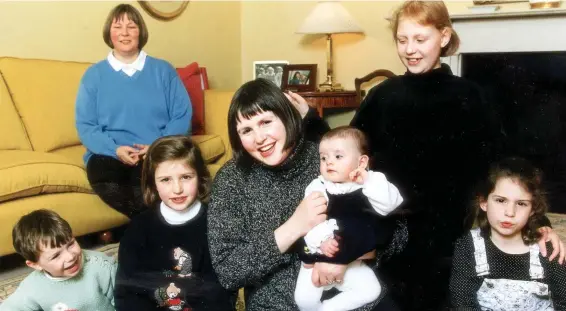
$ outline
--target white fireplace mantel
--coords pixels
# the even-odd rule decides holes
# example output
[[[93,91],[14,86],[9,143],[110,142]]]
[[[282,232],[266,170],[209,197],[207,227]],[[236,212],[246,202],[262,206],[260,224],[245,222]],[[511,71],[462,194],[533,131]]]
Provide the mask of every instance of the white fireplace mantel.
[[[471,53],[520,52],[566,51],[566,9],[543,9],[539,10],[498,12],[483,14],[464,14],[451,16],[453,26],[461,40],[460,47],[456,55],[444,58],[442,61],[449,64],[456,75],[461,75],[461,64],[462,54]]]

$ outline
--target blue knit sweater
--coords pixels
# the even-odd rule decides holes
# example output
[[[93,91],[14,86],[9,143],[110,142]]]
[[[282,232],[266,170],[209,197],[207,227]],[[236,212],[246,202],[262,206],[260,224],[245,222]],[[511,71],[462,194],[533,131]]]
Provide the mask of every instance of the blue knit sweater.
[[[101,61],[88,68],[81,81],[76,102],[76,125],[80,139],[87,149],[84,159],[86,165],[92,154],[97,154],[116,157],[116,149],[120,146],[138,144],[150,144],[156,139],[162,136],[177,134],[189,134],[192,111],[188,94],[174,68],[165,61],[147,56],[143,70],[136,72],[131,78],[122,71],[115,71],[106,60]]]

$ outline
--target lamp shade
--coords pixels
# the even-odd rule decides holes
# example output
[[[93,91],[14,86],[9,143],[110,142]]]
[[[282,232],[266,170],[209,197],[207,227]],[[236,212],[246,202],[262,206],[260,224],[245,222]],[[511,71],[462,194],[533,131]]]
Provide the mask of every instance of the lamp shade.
[[[362,29],[343,6],[340,2],[334,1],[320,1],[314,8],[306,18],[303,23],[299,28],[296,33],[303,34],[322,34],[345,33],[364,33]]]

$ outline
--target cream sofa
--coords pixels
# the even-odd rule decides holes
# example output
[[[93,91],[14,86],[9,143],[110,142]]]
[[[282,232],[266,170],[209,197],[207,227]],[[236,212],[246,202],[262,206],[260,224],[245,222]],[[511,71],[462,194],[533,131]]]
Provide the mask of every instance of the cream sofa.
[[[93,192],[88,182],[82,157],[86,149],[81,145],[75,126],[75,101],[80,79],[90,64],[86,63],[10,58],[0,58],[0,127],[2,133],[0,140],[0,256],[14,253],[11,237],[11,228],[21,216],[34,210],[42,208],[52,209],[68,220],[77,236],[103,231],[127,223],[128,219],[105,204]],[[210,170],[213,175],[231,155],[228,138],[226,118],[232,92],[209,91],[205,93],[205,135],[192,136],[198,142]]]

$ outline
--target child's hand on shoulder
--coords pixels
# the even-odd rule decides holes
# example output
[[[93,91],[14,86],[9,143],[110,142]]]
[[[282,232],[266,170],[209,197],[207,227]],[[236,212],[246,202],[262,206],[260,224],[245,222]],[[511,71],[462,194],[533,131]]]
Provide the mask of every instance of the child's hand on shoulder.
[[[368,173],[365,169],[361,168],[356,168],[358,169],[353,170],[349,175],[351,181],[359,184],[363,185],[368,178]]]

